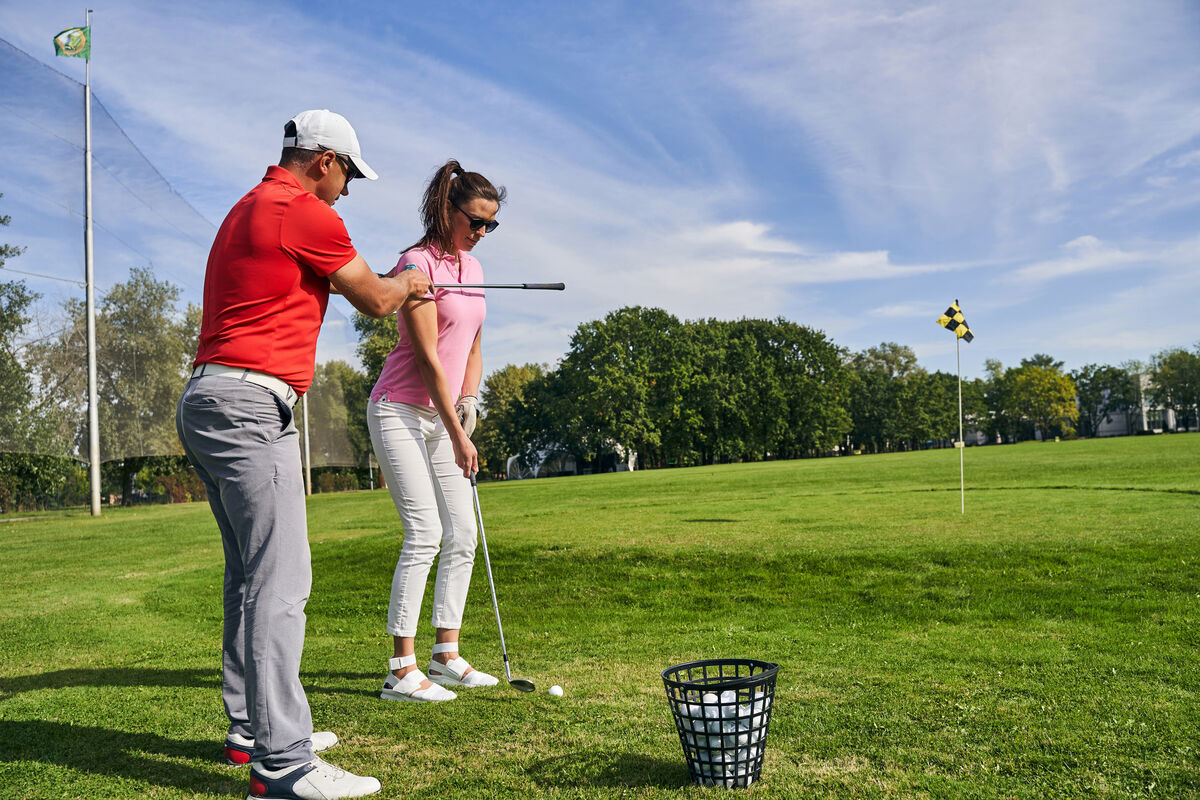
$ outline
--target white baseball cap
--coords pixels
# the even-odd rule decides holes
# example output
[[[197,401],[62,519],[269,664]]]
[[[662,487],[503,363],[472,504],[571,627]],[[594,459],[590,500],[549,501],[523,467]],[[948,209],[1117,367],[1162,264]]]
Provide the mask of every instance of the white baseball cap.
[[[363,160],[358,139],[350,123],[341,115],[326,109],[303,111],[285,125],[284,147],[293,147],[306,150],[330,150],[350,159],[361,176],[374,181],[378,176]]]

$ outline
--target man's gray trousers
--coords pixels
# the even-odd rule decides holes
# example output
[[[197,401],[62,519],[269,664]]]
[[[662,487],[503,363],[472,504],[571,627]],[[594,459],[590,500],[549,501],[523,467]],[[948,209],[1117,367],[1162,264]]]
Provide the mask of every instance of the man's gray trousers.
[[[177,429],[188,458],[204,482],[211,507],[221,533],[225,559],[224,585],[223,698],[231,732],[255,738],[256,748],[252,760],[271,770],[312,760],[312,715],[298,674],[305,636],[305,607],[311,588],[311,569],[298,434],[290,407],[265,387],[223,376],[205,376],[191,379],[177,406]]]

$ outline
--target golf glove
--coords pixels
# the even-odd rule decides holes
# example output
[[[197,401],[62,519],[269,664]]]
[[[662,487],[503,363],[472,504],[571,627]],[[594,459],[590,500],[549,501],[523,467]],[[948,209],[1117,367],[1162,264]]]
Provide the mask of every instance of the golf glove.
[[[477,397],[468,395],[460,398],[456,408],[457,415],[465,433],[470,437],[475,429],[478,419]]]

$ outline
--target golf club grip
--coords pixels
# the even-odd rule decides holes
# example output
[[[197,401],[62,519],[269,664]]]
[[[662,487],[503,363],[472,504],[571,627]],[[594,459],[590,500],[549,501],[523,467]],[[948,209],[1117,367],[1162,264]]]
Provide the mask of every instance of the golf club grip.
[[[495,289],[553,290],[561,291],[565,289],[565,283],[554,283],[540,284],[532,283],[510,284],[465,283],[443,284],[432,284],[432,288],[439,289],[470,288]]]

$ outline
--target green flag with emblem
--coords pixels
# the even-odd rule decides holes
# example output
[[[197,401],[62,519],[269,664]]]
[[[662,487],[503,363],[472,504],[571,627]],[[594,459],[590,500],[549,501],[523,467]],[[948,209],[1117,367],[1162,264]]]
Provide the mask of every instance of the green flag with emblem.
[[[90,26],[69,28],[62,31],[53,38],[57,56],[78,57],[90,60]]]

